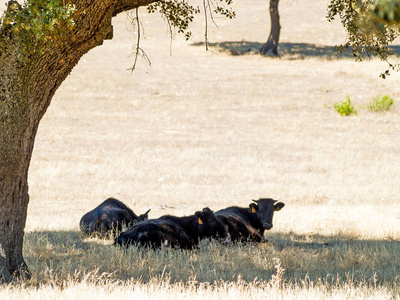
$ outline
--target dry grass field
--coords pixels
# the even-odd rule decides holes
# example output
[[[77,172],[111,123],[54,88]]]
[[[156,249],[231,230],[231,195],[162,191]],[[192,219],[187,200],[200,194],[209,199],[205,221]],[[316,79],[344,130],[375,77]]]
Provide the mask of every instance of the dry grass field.
[[[125,13],[114,19],[114,39],[93,50],[83,58],[57,92],[40,126],[29,173],[30,203],[26,227],[25,256],[34,278],[26,284],[0,287],[0,299],[142,299],[147,298],[200,299],[400,299],[400,74],[394,73],[385,80],[378,78],[387,65],[377,60],[356,63],[347,54],[338,58],[333,55],[333,46],[343,42],[346,36],[339,23],[328,23],[325,18],[328,1],[298,0],[281,0],[281,59],[259,57],[256,49],[266,41],[269,28],[268,3],[251,0],[235,4],[237,18],[233,20],[216,19],[219,28],[210,27],[209,36],[213,52],[206,52],[203,43],[204,18],[199,15],[193,26],[193,39],[188,42],[177,36],[171,46],[166,23],[157,15],[148,15],[145,9],[139,10],[145,33],[140,45],[151,59],[151,67],[142,59],[133,73],[127,70],[133,63],[132,53],[136,38]],[[271,197],[285,202],[286,207],[275,215],[273,229],[265,234],[270,242],[260,245],[232,245],[228,247],[213,243],[202,243],[200,248],[192,251],[170,250],[155,251],[133,248],[125,252],[112,246],[110,240],[82,239],[78,224],[82,215],[110,196],[118,198],[140,214],[151,208],[150,217],[166,214],[187,215],[208,206],[216,210],[232,205],[247,206],[252,198]],[[389,94],[395,101],[395,107],[386,112],[371,112],[363,108],[374,96]],[[341,117],[333,108],[333,104],[344,100],[348,95],[359,111],[356,116]]]

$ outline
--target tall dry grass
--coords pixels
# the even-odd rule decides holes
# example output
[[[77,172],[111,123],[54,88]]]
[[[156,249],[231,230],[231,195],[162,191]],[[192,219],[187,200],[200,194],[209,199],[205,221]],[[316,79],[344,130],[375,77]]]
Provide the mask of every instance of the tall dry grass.
[[[199,298],[210,297],[218,299],[229,297],[235,299],[246,297],[253,299],[265,298],[270,299],[288,298],[293,299],[339,299],[345,297],[352,299],[400,299],[399,256],[399,243],[391,240],[358,240],[348,236],[332,236],[284,234],[271,234],[269,242],[257,245],[246,245],[240,244],[224,246],[213,241],[203,241],[198,249],[192,250],[169,249],[153,250],[137,247],[131,247],[126,250],[110,245],[110,241],[93,239],[83,240],[79,232],[35,232],[27,234],[26,243],[26,257],[33,273],[33,279],[28,282],[2,287],[0,293],[1,299],[10,298],[48,299],[61,298],[106,298],[110,297],[135,298]]]
[[[231,282],[220,282],[212,284],[200,284],[194,280],[188,283],[172,283],[167,280],[169,279],[161,280],[154,279],[150,284],[144,284],[136,282],[115,282],[111,280],[99,279],[101,280],[92,280],[89,275],[88,278],[79,283],[71,281],[61,288],[59,287],[47,286],[41,289],[25,288],[27,294],[21,295],[20,290],[13,288],[6,288],[2,296],[12,299],[85,299],[89,298],[94,299],[128,299],[132,298],[139,299],[214,299],[243,299],[244,296],[247,299],[397,299],[385,288],[378,288],[363,284],[356,287],[351,283],[338,284],[331,287],[327,287],[322,285],[303,286],[291,285],[284,289],[279,289],[268,283],[254,282],[249,283],[239,280]]]
[[[278,260],[284,272],[279,276],[287,283],[300,284],[307,278],[310,282],[327,284],[350,281],[355,284],[368,282],[394,288],[399,282],[399,243],[391,240],[361,240],[346,236],[324,236],[316,235],[308,236],[292,234],[273,234],[267,243],[256,245],[237,244],[228,246],[223,246],[214,242],[203,242],[199,248],[191,251],[175,249],[150,250],[146,248],[132,247],[127,250],[112,246],[108,241],[83,241],[77,232],[41,232],[28,234],[27,241],[27,257],[33,266],[34,278],[33,282],[42,283],[50,277],[53,281],[61,283],[71,278],[79,281],[95,271],[98,277],[102,274],[107,274],[111,279],[123,281],[132,280],[148,283],[154,278],[163,278],[167,276],[171,282],[187,282],[194,279],[199,282],[234,281],[240,278],[246,282],[272,280],[277,272],[275,268]]]
[[[125,28],[128,24],[123,14],[114,20],[114,38],[85,56],[57,92],[39,128],[29,175],[31,201],[27,219],[24,255],[33,274],[31,282],[0,287],[0,298],[149,298],[208,298],[295,299],[388,299],[399,298],[400,209],[399,186],[400,169],[399,74],[392,74],[386,81],[377,77],[386,65],[375,60],[358,64],[345,57],[336,60],[331,51],[333,46],[343,41],[345,36],[339,24],[329,24],[324,20],[327,1],[280,1],[283,53],[280,59],[261,58],[252,51],[242,52],[243,46],[255,47],[265,41],[269,24],[267,7],[261,11],[259,1],[235,3],[238,16],[234,21],[217,20],[220,28],[209,33],[216,46],[216,55],[176,37],[169,55],[170,46],[165,23],[158,17],[141,13],[146,36],[141,45],[152,60],[152,68],[141,63],[133,74],[127,71],[132,61],[129,57],[135,40]],[[215,210],[231,205],[247,206],[254,197],[273,197],[287,204],[274,218],[274,228],[266,234],[269,243],[258,245],[232,245],[227,247],[212,243],[192,251],[172,250],[154,251],[132,248],[125,252],[112,246],[110,241],[81,238],[78,227],[81,216],[111,195],[118,198],[140,214],[151,208],[151,218],[166,214],[185,215],[208,206]],[[341,117],[330,107],[349,95],[356,105],[366,105],[374,96],[388,94],[395,100],[395,107],[388,112],[374,113],[362,109],[356,117]],[[202,22],[194,24],[194,45],[202,42]],[[232,49],[241,55],[230,55]],[[277,272],[278,261],[283,271]]]

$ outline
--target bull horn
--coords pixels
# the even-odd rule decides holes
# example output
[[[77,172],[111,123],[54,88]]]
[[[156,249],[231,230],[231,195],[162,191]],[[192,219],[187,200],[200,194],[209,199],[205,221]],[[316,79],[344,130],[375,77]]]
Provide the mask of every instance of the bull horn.
[[[152,210],[150,209],[145,213],[143,214],[146,215]]]
[[[258,201],[254,199],[252,199],[253,202],[258,203]]]

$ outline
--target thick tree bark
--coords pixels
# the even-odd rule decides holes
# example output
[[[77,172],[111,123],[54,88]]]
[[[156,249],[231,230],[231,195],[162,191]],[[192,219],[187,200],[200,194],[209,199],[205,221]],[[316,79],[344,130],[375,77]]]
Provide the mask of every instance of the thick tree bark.
[[[269,11],[270,9],[271,28],[270,32],[269,37],[266,43],[261,47],[260,51],[261,55],[265,55],[278,56],[278,48],[280,32],[281,26],[280,27],[279,13],[278,8],[279,0],[270,0],[270,4]]]
[[[29,199],[27,178],[29,165],[33,146],[33,138],[36,132],[33,128],[21,128],[12,133],[16,137],[19,135],[28,136],[25,141],[21,143],[18,138],[11,138],[7,141],[9,146],[13,145],[14,151],[13,155],[6,158],[2,155],[1,157],[2,163],[0,170],[0,189],[2,192],[0,195],[0,257],[1,279],[7,281],[14,277],[20,277],[29,278],[30,276],[28,269],[22,255],[22,249],[25,224]]]
[[[100,45],[111,29],[111,18],[120,12],[149,4],[155,0],[105,0],[101,1],[85,0],[73,0],[76,6],[78,13],[75,20],[75,25],[72,29],[65,32],[46,46],[42,53],[29,55],[28,59],[22,60],[18,56],[18,51],[21,46],[9,30],[0,27],[0,281],[7,282],[17,278],[30,278],[30,273],[22,255],[24,231],[29,200],[28,187],[28,172],[34,145],[35,138],[40,121],[47,109],[55,92],[84,54],[94,47]]]

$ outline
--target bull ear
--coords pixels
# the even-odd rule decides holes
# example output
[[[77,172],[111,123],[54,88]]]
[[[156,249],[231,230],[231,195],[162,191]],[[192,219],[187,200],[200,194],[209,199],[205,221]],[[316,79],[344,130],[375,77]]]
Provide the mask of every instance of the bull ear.
[[[149,213],[151,209],[150,208],[147,212],[139,216],[138,216],[137,220],[141,220],[141,221],[149,219],[148,218],[148,213]]]
[[[252,213],[256,213],[258,210],[258,205],[253,203],[252,202],[249,206]]]
[[[207,207],[203,209],[203,212],[206,213],[213,213],[213,211],[209,208]]]
[[[281,210],[285,205],[285,204],[281,202],[277,202],[274,206],[274,210],[277,211]]]

